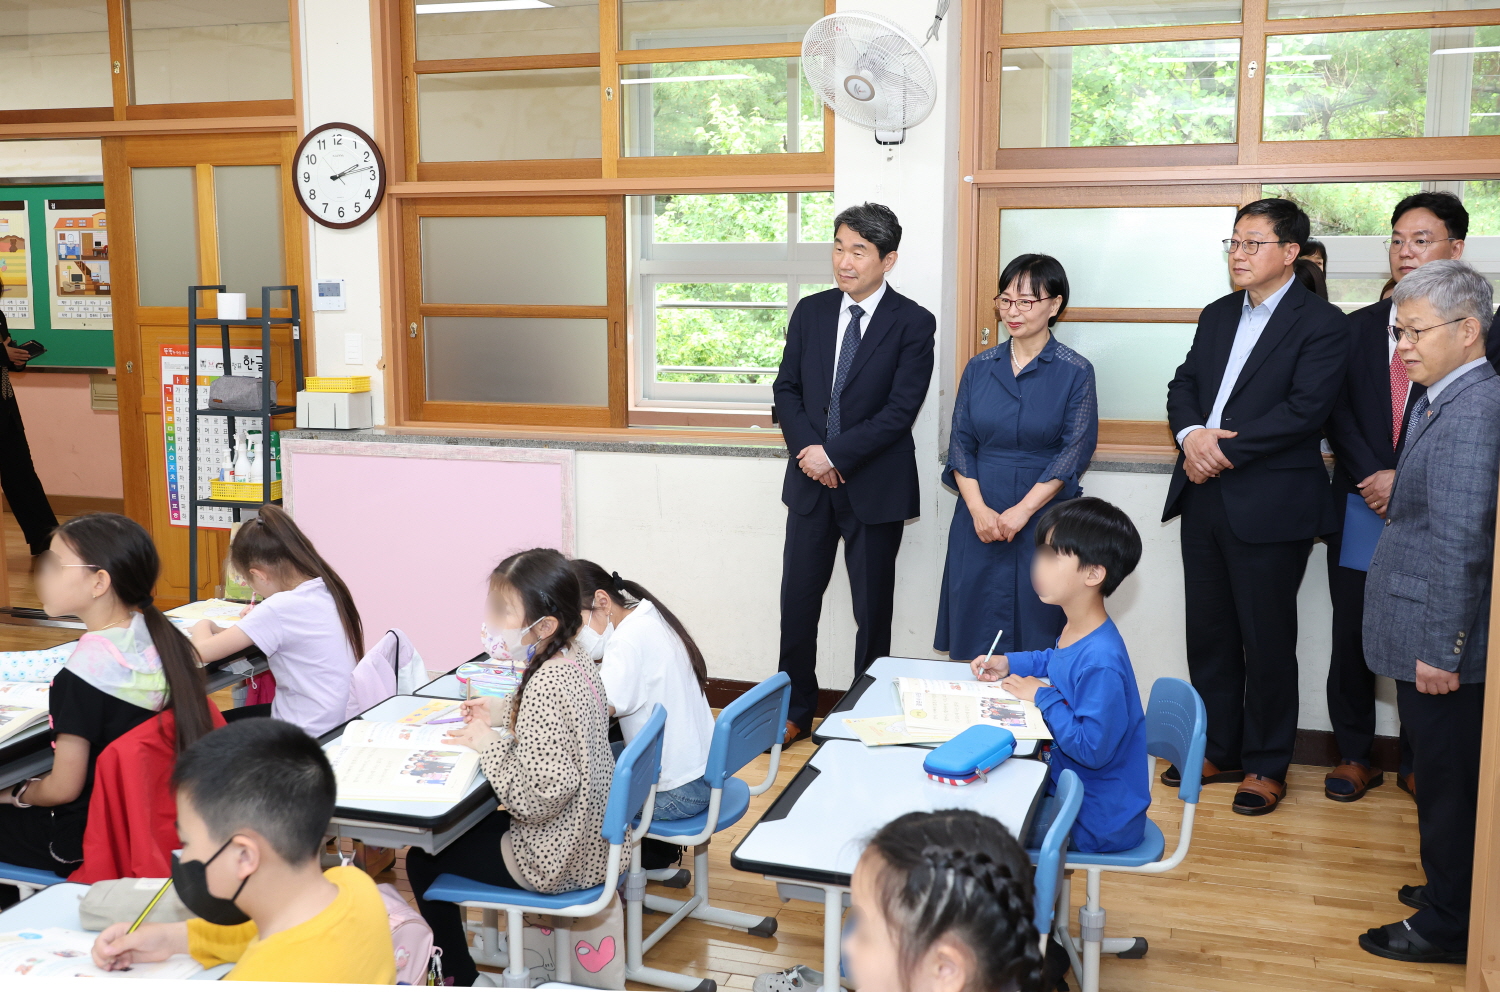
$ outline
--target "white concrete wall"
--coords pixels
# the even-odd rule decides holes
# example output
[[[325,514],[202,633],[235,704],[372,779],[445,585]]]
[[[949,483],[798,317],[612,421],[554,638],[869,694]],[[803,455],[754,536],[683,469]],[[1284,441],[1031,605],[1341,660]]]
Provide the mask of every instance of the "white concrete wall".
[[[310,232],[313,278],[344,278],[348,309],[314,314],[314,335],[317,373],[324,376],[371,375],[376,423],[384,423],[382,371],[378,368],[383,348],[379,242],[379,214],[376,219],[346,231],[326,228],[303,217]],[[306,129],[333,122],[347,123],[374,134],[374,73],[369,2],[365,0],[305,0],[300,4],[302,51],[298,65],[303,74],[304,122]],[[384,148],[387,161],[400,154],[399,148]]]

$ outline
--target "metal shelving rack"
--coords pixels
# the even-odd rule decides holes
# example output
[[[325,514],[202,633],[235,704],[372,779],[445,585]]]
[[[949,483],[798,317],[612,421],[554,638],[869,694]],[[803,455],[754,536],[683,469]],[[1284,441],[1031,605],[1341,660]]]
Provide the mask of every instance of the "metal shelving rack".
[[[188,342],[191,415],[189,419],[188,492],[189,526],[189,574],[194,585],[193,598],[198,597],[198,507],[231,507],[235,521],[240,520],[240,511],[279,501],[272,499],[273,472],[269,440],[272,429],[272,417],[295,413],[296,405],[276,405],[272,391],[271,371],[272,327],[289,326],[297,392],[305,389],[298,286],[262,286],[261,319],[198,318],[198,293],[205,291],[227,292],[227,286],[189,286],[188,307]],[[261,419],[263,470],[263,499],[256,501],[205,499],[198,496],[198,421],[203,416],[239,418],[257,418]],[[225,374],[232,373],[230,326],[261,327],[261,406],[250,410],[223,410],[197,409],[196,364],[199,325],[219,327]],[[272,318],[272,293],[289,292],[289,319]],[[232,457],[235,440],[234,431],[229,431]]]

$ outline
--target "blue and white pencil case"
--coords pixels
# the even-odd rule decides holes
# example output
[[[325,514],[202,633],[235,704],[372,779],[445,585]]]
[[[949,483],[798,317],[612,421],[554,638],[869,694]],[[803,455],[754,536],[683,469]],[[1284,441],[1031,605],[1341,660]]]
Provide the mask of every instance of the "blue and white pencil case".
[[[1016,740],[1012,732],[1003,728],[986,725],[977,725],[969,728],[930,752],[923,764],[923,771],[933,780],[948,785],[965,786],[985,777],[988,773],[1011,756],[1015,748]]]

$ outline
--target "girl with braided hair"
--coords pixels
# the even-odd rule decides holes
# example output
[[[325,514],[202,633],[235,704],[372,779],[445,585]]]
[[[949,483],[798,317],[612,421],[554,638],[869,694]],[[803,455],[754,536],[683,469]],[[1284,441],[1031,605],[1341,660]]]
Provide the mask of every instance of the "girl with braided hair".
[[[845,933],[844,952],[853,982],[860,992],[1040,992],[1043,980],[1043,960],[1033,919],[1032,868],[1022,847],[997,820],[971,810],[908,813],[892,821],[875,834],[857,865],[852,881],[852,927]]]

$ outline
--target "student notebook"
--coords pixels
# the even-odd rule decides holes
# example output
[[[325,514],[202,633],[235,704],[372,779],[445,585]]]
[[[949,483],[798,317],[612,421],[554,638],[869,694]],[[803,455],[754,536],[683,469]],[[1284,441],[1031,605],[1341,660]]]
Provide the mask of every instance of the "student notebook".
[[[1000,727],[1010,731],[1018,739],[1048,739],[1052,736],[1039,710],[1033,703],[1019,699],[996,683],[900,677],[892,681],[904,719],[906,732],[913,735],[932,733],[953,737],[972,726],[981,725]]]
[[[218,599],[211,599],[194,602],[166,611],[166,615],[180,627],[188,629],[201,620],[208,619],[220,627],[228,628],[238,624],[244,604]]]
[[[1339,563],[1342,567],[1368,572],[1376,546],[1386,521],[1367,505],[1362,497],[1350,492],[1346,497],[1346,506]]]
[[[50,684],[39,682],[0,682],[0,741],[4,741],[45,720],[48,716]]]
[[[346,725],[340,742],[327,750],[337,778],[337,801],[425,801],[455,803],[465,796],[478,770],[479,754],[466,746],[442,743],[456,724],[437,725],[355,720]]]
[[[160,980],[188,978],[205,970],[196,960],[186,955],[175,955],[159,962],[133,964],[126,970],[110,972],[93,965],[91,951],[97,935],[83,931],[53,927],[0,933],[0,981],[16,978],[70,978],[74,977]]]

